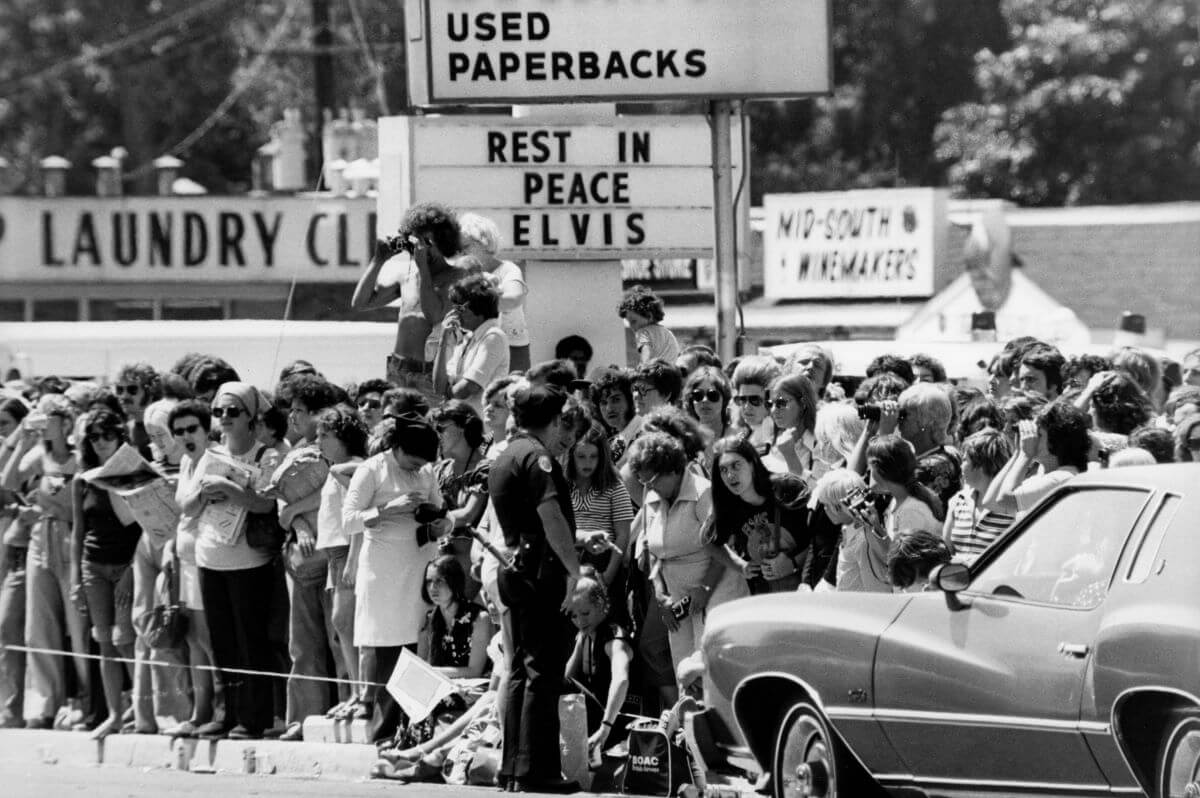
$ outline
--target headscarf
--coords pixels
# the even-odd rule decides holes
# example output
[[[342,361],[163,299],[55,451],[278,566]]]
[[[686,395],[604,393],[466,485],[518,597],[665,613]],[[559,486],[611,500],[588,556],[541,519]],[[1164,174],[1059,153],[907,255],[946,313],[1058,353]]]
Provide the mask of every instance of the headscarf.
[[[221,384],[214,397],[214,402],[223,395],[228,395],[238,400],[245,410],[254,418],[259,417],[269,406],[269,402],[259,389],[248,383],[236,381],[232,381]]]

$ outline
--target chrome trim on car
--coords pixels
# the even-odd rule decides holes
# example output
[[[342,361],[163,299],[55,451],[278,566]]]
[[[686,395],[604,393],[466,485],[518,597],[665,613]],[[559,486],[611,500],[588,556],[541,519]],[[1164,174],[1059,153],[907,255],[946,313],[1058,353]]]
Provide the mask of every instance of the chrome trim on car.
[[[990,790],[1014,790],[1048,792],[1066,792],[1082,794],[1101,795],[1112,794],[1113,790],[1106,782],[1094,785],[1050,782],[1041,782],[1010,780],[959,779],[947,778],[916,778],[912,784],[919,787],[964,788],[969,791]]]
[[[870,719],[920,723],[935,723],[945,725],[962,725],[1036,729],[1094,733],[1110,733],[1110,724],[1085,721],[1061,721],[1038,718],[999,715],[882,709],[869,709],[839,706],[830,706],[825,711],[830,718],[857,719]]]

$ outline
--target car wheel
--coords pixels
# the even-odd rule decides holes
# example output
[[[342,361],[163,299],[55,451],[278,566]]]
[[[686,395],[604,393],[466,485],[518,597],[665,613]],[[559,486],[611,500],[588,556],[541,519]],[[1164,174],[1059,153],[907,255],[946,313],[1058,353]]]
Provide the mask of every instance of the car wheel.
[[[1200,715],[1179,715],[1166,733],[1160,757],[1158,773],[1158,797],[1163,798],[1200,798]]]
[[[833,734],[822,713],[809,703],[803,702],[794,706],[786,715],[781,725],[775,751],[773,775],[774,795],[778,798],[835,798],[839,796],[859,796],[876,792],[870,778],[863,773],[839,739]]]

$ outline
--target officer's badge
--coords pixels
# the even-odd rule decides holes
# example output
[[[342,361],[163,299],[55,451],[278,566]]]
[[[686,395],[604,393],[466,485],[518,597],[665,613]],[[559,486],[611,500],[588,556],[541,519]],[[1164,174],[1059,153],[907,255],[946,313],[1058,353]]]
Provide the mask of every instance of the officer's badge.
[[[550,457],[546,455],[541,455],[538,459],[538,465],[540,469],[547,473],[552,473],[552,463]]]

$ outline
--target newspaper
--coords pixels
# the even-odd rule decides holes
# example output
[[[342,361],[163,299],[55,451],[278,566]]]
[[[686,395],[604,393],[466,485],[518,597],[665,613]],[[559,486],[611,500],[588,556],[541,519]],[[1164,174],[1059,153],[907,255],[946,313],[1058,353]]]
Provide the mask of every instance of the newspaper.
[[[83,473],[82,478],[97,487],[108,490],[122,498],[136,521],[145,532],[160,537],[173,536],[177,527],[180,511],[174,497],[175,489],[173,484],[140,455],[134,447],[127,443],[122,445],[112,457],[102,465]]]
[[[198,535],[207,536],[225,545],[235,545],[242,533],[247,510],[244,506],[231,502],[205,503],[198,520]],[[261,477],[261,470],[256,466],[209,449],[197,466],[199,472],[195,478],[200,479],[209,476],[223,477],[243,487],[257,484]]]
[[[445,677],[434,668],[407,649],[403,649],[399,659],[386,685],[388,690],[414,724],[427,718],[441,701],[457,691],[456,683]]]

